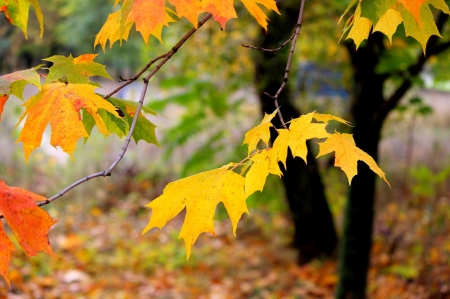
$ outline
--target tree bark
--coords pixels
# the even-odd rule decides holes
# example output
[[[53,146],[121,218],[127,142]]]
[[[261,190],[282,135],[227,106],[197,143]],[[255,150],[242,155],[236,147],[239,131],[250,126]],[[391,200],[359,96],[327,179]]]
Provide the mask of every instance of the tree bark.
[[[324,192],[324,187],[317,166],[316,161],[311,151],[308,143],[307,165],[301,158],[295,158],[289,153],[287,160],[287,168],[283,175],[283,182],[295,228],[293,244],[299,251],[299,263],[306,263],[317,257],[330,257],[334,254],[337,242],[337,237],[331,213]],[[282,50],[274,53],[254,52],[255,74],[255,80],[260,98],[262,112],[271,113],[275,110],[274,100],[263,93],[265,92],[274,95],[281,86],[289,50],[289,45]],[[299,11],[298,3],[284,1],[279,7],[282,16],[271,14],[271,26],[267,33],[262,34],[262,38],[257,45],[266,48],[277,48],[293,34]],[[286,86],[279,98],[280,109],[285,121],[299,117],[301,113],[291,103],[290,87]],[[278,128],[282,127],[277,115],[272,122]],[[272,140],[276,137],[276,133],[272,132]],[[290,78],[294,78],[293,74]]]

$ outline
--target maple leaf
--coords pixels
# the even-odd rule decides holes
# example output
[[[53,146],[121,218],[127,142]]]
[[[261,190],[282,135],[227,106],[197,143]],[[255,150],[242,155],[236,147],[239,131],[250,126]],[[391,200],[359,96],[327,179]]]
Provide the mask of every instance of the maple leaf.
[[[59,146],[73,158],[72,154],[76,146],[76,142],[80,138],[89,136],[84,127],[81,120],[80,111],[83,108],[92,115],[97,125],[100,132],[105,135],[110,134],[98,113],[98,109],[103,109],[109,112],[115,116],[119,117],[115,107],[101,97],[94,93],[95,86],[88,84],[76,84],[54,83],[42,85],[42,91],[29,99],[24,105],[26,110],[18,122],[27,116],[25,124],[19,136],[18,142],[24,142],[24,150],[26,161],[34,149],[40,146],[43,132],[49,123],[52,127],[50,143],[54,146]]]
[[[4,217],[8,225],[12,230],[18,242],[21,247],[29,257],[35,256],[40,251],[44,252],[56,259],[56,256],[50,246],[48,238],[48,232],[51,226],[57,222],[50,217],[47,212],[37,206],[35,202],[45,200],[45,198],[32,192],[20,188],[7,186],[4,182],[0,180],[0,212]],[[2,223],[0,220],[0,273],[9,284],[8,270],[11,257],[11,253],[14,249],[14,247],[9,239],[4,232]]]
[[[107,72],[104,65],[94,62],[93,61],[98,54],[84,54],[74,58],[70,54],[68,57],[57,55],[44,59],[43,60],[52,62],[54,64],[49,68],[49,72],[46,78],[46,84],[63,78],[67,78],[67,82],[72,83],[89,84],[89,77],[94,76],[101,76],[113,80]]]
[[[14,72],[0,77],[0,122],[1,120],[1,113],[2,115],[4,105],[9,98],[10,94],[12,94],[23,100],[23,92],[26,85],[30,84],[34,85],[40,89],[41,87],[40,81],[40,77],[36,70],[40,68],[43,65],[39,65],[39,66],[25,70]]]
[[[363,40],[367,39],[369,35],[370,31],[372,27],[372,23],[369,19],[361,17],[361,6],[359,3],[354,14],[353,24],[346,39],[353,39],[357,49]]]
[[[132,25],[136,23],[136,30],[140,32],[145,42],[148,43],[149,36],[153,35],[161,41],[161,34],[163,26],[168,26],[170,22],[175,22],[167,12],[175,13],[165,5],[165,0],[117,0],[114,5],[121,3],[121,7],[115,12],[109,15],[108,18],[97,35],[94,43],[94,47],[99,43],[105,51],[105,46],[108,40],[110,41],[110,47],[117,41],[127,40]],[[214,19],[224,28],[227,21],[233,18],[237,18],[236,12],[233,5],[234,0],[168,0],[174,7],[179,18],[186,17],[196,28],[199,13],[207,12],[211,13]],[[259,5],[261,5],[268,9],[279,13],[276,4],[274,0],[240,0],[250,13],[265,30],[267,30],[267,16],[261,9]]]
[[[306,162],[307,149],[306,140],[314,138],[325,138],[329,136],[329,133],[325,130],[326,124],[312,123],[312,119],[316,113],[312,112],[311,113],[304,115],[292,120],[288,129],[278,129],[279,136],[275,140],[273,146],[273,150],[277,152],[278,160],[283,163],[286,169],[286,162],[288,147],[290,148],[293,156],[296,157],[300,157]],[[332,117],[317,115],[319,119],[328,120],[332,119]]]
[[[398,2],[402,4],[405,8],[407,10],[411,13],[415,20],[418,24],[420,26],[422,26],[422,23],[420,13],[421,15],[420,10],[423,4],[424,4],[428,1],[426,0],[398,0]]]
[[[197,29],[198,21],[198,16],[202,11],[202,2],[198,0],[169,0],[170,3],[176,7],[176,11],[179,18],[186,17]]]
[[[388,9],[385,14],[381,17],[376,25],[373,29],[373,32],[381,32],[388,36],[390,42],[392,43],[392,37],[394,33],[395,33],[398,26],[403,20],[399,12],[395,9]]]
[[[116,117],[107,111],[103,110],[99,110],[99,114],[105,124],[106,128],[110,133],[115,134],[121,138],[128,135],[138,103],[121,99],[111,97],[106,100],[116,107],[116,110],[119,114],[120,118]],[[157,146],[160,146],[157,140],[155,132],[156,127],[152,122],[148,120],[144,114],[145,113],[156,115],[155,111],[145,106],[143,106],[140,113],[134,130],[132,136],[137,145],[140,139]],[[82,121],[85,128],[89,135],[96,123],[93,117],[84,110]],[[85,143],[89,137],[85,137]]]
[[[7,21],[12,24],[20,28],[23,32],[27,39],[27,28],[30,3],[34,9],[39,23],[40,29],[40,37],[42,37],[44,29],[43,22],[43,16],[42,11],[37,0],[0,0],[0,12],[3,12]]]
[[[243,144],[248,144],[248,154],[255,150],[257,145],[259,141],[263,141],[267,145],[270,139],[270,127],[273,127],[271,121],[275,116],[277,112],[276,109],[273,113],[269,114],[265,113],[265,115],[260,125],[253,128],[246,133]]]
[[[252,194],[257,191],[262,191],[265,184],[266,179],[269,173],[281,176],[282,174],[278,164],[277,152],[272,149],[265,149],[251,157],[250,159],[253,163],[250,168],[246,175],[245,180],[245,196],[246,198]]]
[[[369,155],[357,147],[351,134],[343,134],[336,132],[330,136],[327,140],[319,144],[320,149],[317,157],[319,157],[334,151],[335,153],[335,162],[334,166],[341,168],[347,176],[350,185],[352,179],[357,173],[357,161],[362,161],[364,162],[390,186],[389,182],[386,179],[385,173],[378,166],[373,158]]]
[[[228,169],[231,164],[216,169],[200,173],[168,184],[165,188],[162,195],[146,205],[152,209],[152,214],[149,222],[143,231],[143,233],[155,227],[162,228],[169,220],[173,218],[186,208],[186,216],[179,237],[185,240],[187,255],[189,259],[192,247],[199,235],[203,232],[207,232],[215,235],[213,217],[218,203],[223,203],[232,222],[233,232],[235,234],[238,222],[243,213],[249,213],[245,201],[244,189],[245,179],[241,176]]]
[[[157,32],[156,36],[160,39],[160,33],[163,26],[168,26],[168,23],[172,20],[169,15],[165,12],[164,5],[165,0],[134,0],[132,8],[129,15],[128,14],[127,22],[135,22],[137,31],[140,32],[146,44],[148,43],[148,38],[152,33]]]
[[[254,16],[258,23],[267,31],[267,24],[268,26],[267,20],[268,20],[267,16],[261,9],[258,5],[258,3],[264,6],[268,9],[276,12],[280,14],[276,5],[275,1],[271,0],[257,0],[259,1],[251,0],[241,0],[241,1],[252,16]]]
[[[126,23],[127,17],[131,8],[131,1],[127,1],[123,4],[121,9],[109,15],[107,20],[97,35],[94,43],[94,47],[98,44],[100,44],[104,52],[105,51],[105,47],[108,40],[110,41],[110,49],[116,41],[120,41],[120,46],[123,39],[124,40],[128,40],[129,32],[133,26],[133,22]]]
[[[420,9],[420,13],[421,25],[418,24],[412,14],[406,9],[399,5],[399,11],[402,17],[405,29],[405,35],[410,36],[414,38],[419,41],[422,46],[424,54],[426,50],[426,45],[429,38],[433,35],[441,36],[435,24],[433,15],[428,5],[422,5]]]

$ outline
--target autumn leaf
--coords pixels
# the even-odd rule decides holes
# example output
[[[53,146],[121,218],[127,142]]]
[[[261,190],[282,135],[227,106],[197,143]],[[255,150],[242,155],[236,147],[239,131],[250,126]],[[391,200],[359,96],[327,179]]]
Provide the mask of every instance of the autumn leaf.
[[[49,72],[46,78],[46,83],[50,83],[66,77],[67,82],[71,83],[88,84],[89,82],[89,77],[94,76],[101,76],[108,79],[112,79],[106,70],[104,65],[97,63],[92,60],[99,54],[84,54],[74,58],[70,55],[67,57],[59,55],[53,56],[42,60],[53,62],[53,65],[49,68]]]
[[[162,195],[146,205],[152,209],[152,214],[149,222],[143,231],[143,233],[155,227],[162,228],[169,220],[173,218],[186,208],[186,216],[179,237],[185,240],[187,255],[189,259],[192,247],[199,235],[203,232],[207,232],[215,235],[213,217],[218,203],[223,203],[232,222],[233,232],[235,234],[238,222],[243,213],[249,213],[245,201],[244,189],[245,179],[241,176],[228,169],[230,165],[224,167],[200,173],[168,184],[165,188]]]
[[[251,157],[250,159],[253,163],[250,168],[246,175],[245,180],[245,196],[246,198],[252,194],[257,191],[262,191],[265,184],[266,179],[269,173],[281,176],[282,174],[278,164],[277,152],[272,149],[265,149]]]
[[[29,13],[29,9],[31,3],[34,9],[39,23],[40,29],[40,37],[42,37],[44,29],[43,22],[43,16],[42,11],[37,0],[0,0],[0,12],[3,12],[7,21],[12,24],[20,28],[23,32],[27,39],[27,28]]]
[[[373,29],[373,32],[381,32],[388,36],[390,42],[392,43],[392,37],[394,33],[395,33],[398,26],[403,20],[399,12],[395,9],[388,9],[385,14],[381,17],[376,25]]]
[[[428,5],[422,5],[420,9],[420,13],[421,25],[418,24],[412,14],[406,9],[400,6],[399,11],[402,17],[405,29],[406,36],[410,36],[416,39],[422,46],[424,54],[426,50],[426,45],[428,40],[432,35],[441,36],[435,24],[433,15]]]
[[[429,7],[430,4],[445,13],[450,15],[450,10],[444,0],[373,0],[369,1],[361,1],[356,8],[353,21],[350,25],[351,29],[347,38],[352,38],[358,48],[361,42],[368,37],[373,23],[374,27],[372,32],[378,31],[387,35],[390,41],[397,28],[400,23],[404,23],[405,34],[414,38],[421,44],[425,54],[426,44],[430,36],[434,35],[441,36],[435,24],[433,15]],[[356,1],[352,1],[347,8],[346,12],[350,9]]]
[[[145,42],[148,43],[149,36],[153,35],[161,41],[161,34],[163,26],[168,26],[170,22],[175,22],[168,13],[173,11],[165,5],[165,0],[125,0],[115,2],[116,5],[120,3],[121,7],[116,11],[109,15],[105,23],[97,35],[94,43],[94,47],[100,43],[104,51],[108,39],[110,42],[110,47],[117,41],[127,40],[131,27],[135,24],[136,30],[140,32]],[[233,18],[237,18],[233,0],[168,0],[174,7],[179,18],[186,17],[196,28],[199,14],[206,12],[211,13],[214,19],[224,28],[227,21]],[[276,4],[274,0],[240,0],[254,18],[255,17],[258,23],[267,30],[267,17],[260,7],[261,5],[268,9],[279,13]]]
[[[18,242],[21,247],[29,257],[35,256],[40,251],[44,252],[56,259],[56,256],[50,246],[48,238],[48,232],[51,226],[57,222],[50,217],[47,212],[37,206],[35,202],[45,200],[45,198],[29,191],[20,188],[7,186],[4,182],[0,180],[0,212],[4,217],[8,225],[12,230]],[[8,270],[11,257],[11,253],[14,249],[14,247],[9,239],[4,232],[2,224],[0,220],[0,273],[9,284]]]
[[[248,154],[255,150],[259,142],[259,141],[263,141],[267,145],[270,139],[270,127],[273,127],[271,121],[275,116],[277,112],[276,109],[273,113],[269,114],[265,113],[265,115],[260,125],[253,128],[246,133],[243,144],[248,144]]]
[[[26,161],[34,149],[40,146],[43,132],[49,123],[52,127],[50,143],[54,146],[59,146],[73,158],[72,154],[76,146],[76,142],[80,138],[89,136],[84,127],[81,120],[80,111],[83,108],[92,115],[97,125],[100,132],[105,135],[109,133],[102,119],[98,113],[98,109],[103,109],[109,112],[115,116],[119,117],[115,107],[101,97],[94,93],[95,86],[88,84],[77,84],[54,83],[52,84],[43,84],[41,92],[30,98],[25,104],[26,110],[19,120],[19,124],[23,118],[27,117],[25,124],[19,136],[18,142],[23,142]]]
[[[300,157],[306,162],[307,149],[306,140],[314,138],[325,138],[329,136],[329,133],[325,130],[326,124],[316,123],[311,122],[316,112],[311,112],[311,113],[304,115],[292,120],[288,129],[278,129],[279,136],[275,140],[273,146],[273,150],[277,153],[278,159],[286,168],[286,162],[288,147],[290,148],[293,156],[296,157]],[[316,116],[325,120],[327,120],[327,116]],[[332,117],[328,117],[328,119],[332,119]]]
[[[359,4],[356,9],[355,12],[353,22],[353,26],[352,26],[346,39],[353,39],[357,49],[363,40],[367,39],[369,35],[370,31],[372,27],[372,23],[369,19],[361,17],[361,5]]]
[[[14,72],[0,77],[0,122],[1,120],[1,113],[2,115],[4,105],[9,98],[10,95],[12,94],[23,100],[23,92],[26,85],[30,84],[34,85],[40,89],[41,87],[40,81],[40,77],[37,71],[42,65],[41,65],[25,70]]]
[[[267,22],[268,18],[266,14],[262,11],[258,4],[260,4],[264,6],[268,9],[276,12],[280,14],[276,5],[275,1],[271,0],[257,0],[259,1],[251,0],[241,0],[245,7],[250,13],[253,17],[254,16],[258,23],[267,31],[267,27],[268,23]]]
[[[334,166],[341,168],[347,176],[350,185],[352,179],[357,173],[357,161],[362,161],[364,162],[390,186],[388,181],[386,179],[385,173],[380,169],[373,158],[369,155],[357,147],[351,134],[343,134],[336,132],[329,137],[326,141],[319,143],[320,149],[317,157],[319,157],[334,151],[335,153],[335,162]]]
[[[94,44],[94,48],[98,43],[102,48],[105,52],[105,47],[108,40],[110,44],[110,49],[116,41],[120,41],[120,46],[123,39],[124,40],[128,40],[129,32],[133,26],[133,22],[126,23],[127,17],[131,8],[132,2],[128,0],[122,5],[122,8],[115,12],[109,15],[107,20],[97,35]]]
[[[160,146],[157,140],[155,131],[156,127],[152,122],[148,120],[144,113],[154,115],[158,114],[153,110],[143,105],[140,113],[134,130],[132,136],[137,145],[140,140],[144,140],[148,143]],[[132,123],[138,103],[136,102],[120,99],[111,97],[107,99],[110,103],[120,109],[124,114],[122,120],[126,122],[128,126],[125,127],[124,135],[127,135],[130,127]],[[114,117],[109,116],[112,121],[116,123],[120,121],[120,120]],[[108,131],[109,129],[107,125]],[[109,132],[113,133],[112,131]]]
[[[428,1],[426,0],[398,0],[398,2],[402,4],[405,8],[407,10],[410,12],[419,26],[422,26],[421,15],[420,10],[423,4],[424,4]]]
[[[164,0],[134,0],[132,8],[130,14],[128,15],[127,22],[134,22],[136,25],[136,31],[140,32],[146,44],[148,43],[148,38],[153,31],[159,26],[168,26],[168,21],[164,7]]]
[[[198,16],[202,11],[202,2],[198,0],[169,0],[170,3],[176,7],[176,11],[179,18],[185,17],[187,19],[197,28],[198,20]]]

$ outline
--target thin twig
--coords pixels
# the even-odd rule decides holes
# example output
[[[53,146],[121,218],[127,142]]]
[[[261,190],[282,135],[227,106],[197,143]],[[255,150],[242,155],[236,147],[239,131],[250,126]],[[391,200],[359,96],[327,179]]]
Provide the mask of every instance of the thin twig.
[[[258,46],[254,46],[243,44],[242,45],[243,47],[252,49],[259,50],[266,52],[275,52],[281,50],[283,48],[294,38],[295,34],[294,34],[279,47],[274,49],[272,49],[262,48]]]
[[[138,79],[143,73],[149,69],[151,65],[157,61],[163,59],[167,54],[168,53],[161,55],[153,59],[139,72],[133,77],[129,78],[120,78],[120,81],[118,82],[126,82],[117,88],[107,95],[104,96],[104,99],[106,99],[110,97],[122,89],[126,86],[132,83]]]
[[[143,80],[144,84],[135,114],[127,137],[121,151],[115,160],[110,166],[109,168],[101,172],[94,173],[79,180],[70,185],[58,193],[44,201],[37,203],[38,206],[46,205],[52,202],[66,194],[69,191],[81,184],[88,181],[93,178],[110,176],[115,168],[125,155],[137,122],[145,97],[148,86],[149,80],[178,50],[212,15],[209,13],[199,21],[197,28],[193,28],[187,33],[181,39],[170,51],[163,55],[159,56],[148,63],[145,68],[119,88],[104,98],[109,97],[131,82],[133,82],[155,62],[159,60],[163,59]]]
[[[286,66],[282,85],[280,87],[275,95],[273,96],[264,91],[264,95],[265,94],[273,99],[276,107],[278,116],[284,128],[287,129],[287,127],[282,116],[280,109],[277,109],[280,107],[278,101],[279,96],[285,87],[287,82],[289,78],[290,67],[293,55],[296,45],[300,31],[302,25],[305,0],[302,0],[300,6],[299,15],[295,30],[294,35],[289,38],[286,42],[282,44],[282,46],[276,49],[270,50],[261,48],[257,46],[253,47],[251,46],[247,48],[262,50],[268,52],[272,52],[277,51],[283,47],[292,40],[292,44],[290,50]]]

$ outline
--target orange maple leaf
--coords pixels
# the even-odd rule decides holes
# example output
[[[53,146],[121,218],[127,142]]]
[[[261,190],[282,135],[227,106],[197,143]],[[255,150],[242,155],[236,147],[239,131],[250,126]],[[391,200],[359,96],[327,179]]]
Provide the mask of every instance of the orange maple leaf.
[[[145,43],[148,43],[148,38],[155,30],[160,31],[163,25],[168,27],[168,24],[171,19],[165,11],[164,6],[164,0],[135,0],[132,7],[130,14],[128,15],[127,22],[135,22],[136,26],[136,30],[140,32],[144,39]]]
[[[19,124],[26,115],[27,117],[26,122],[19,136],[18,142],[23,142],[24,146],[25,158],[27,159],[33,150],[40,146],[43,132],[49,123],[51,126],[52,130],[50,143],[54,146],[59,146],[73,158],[72,154],[75,149],[77,140],[83,137],[89,137],[81,120],[80,109],[84,108],[88,113],[92,115],[97,125],[100,132],[105,135],[109,133],[102,119],[97,112],[100,109],[104,109],[119,118],[116,108],[110,103],[94,93],[95,86],[88,84],[76,84],[54,83],[42,85],[42,91],[32,97],[25,103],[26,109],[25,113],[20,117]]]
[[[56,256],[50,246],[48,238],[48,232],[51,226],[57,222],[50,217],[47,212],[37,206],[35,202],[45,200],[45,198],[37,194],[20,188],[7,186],[4,182],[0,180],[0,212],[4,217],[9,226],[12,230],[18,242],[21,247],[29,257],[35,256],[40,251],[44,252],[56,259]],[[4,277],[9,284],[8,270],[11,257],[11,252],[15,249],[12,243],[4,232],[2,223],[0,220],[0,275]]]

